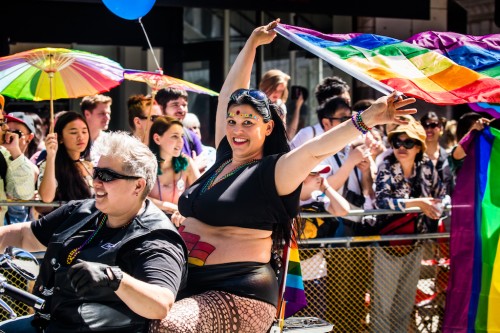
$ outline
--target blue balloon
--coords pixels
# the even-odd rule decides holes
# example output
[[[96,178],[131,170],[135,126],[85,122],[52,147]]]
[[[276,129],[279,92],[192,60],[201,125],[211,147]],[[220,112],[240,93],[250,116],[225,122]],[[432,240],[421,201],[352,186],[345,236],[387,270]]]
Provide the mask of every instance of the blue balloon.
[[[105,5],[111,12],[120,17],[129,20],[134,20],[144,16],[150,11],[154,4],[156,0],[102,0]]]

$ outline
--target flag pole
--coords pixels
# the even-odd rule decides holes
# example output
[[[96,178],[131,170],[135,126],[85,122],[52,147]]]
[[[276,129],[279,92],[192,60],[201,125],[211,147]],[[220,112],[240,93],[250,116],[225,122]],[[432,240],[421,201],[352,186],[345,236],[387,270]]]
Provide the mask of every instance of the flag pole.
[[[310,45],[309,43],[304,43],[302,39],[295,34],[282,27],[282,24],[279,24],[273,29],[278,33],[287,39],[319,57],[324,60],[348,74],[371,87],[385,95],[391,94],[394,90],[394,89],[387,85],[359,71],[337,57],[330,52],[324,49],[314,45]]]

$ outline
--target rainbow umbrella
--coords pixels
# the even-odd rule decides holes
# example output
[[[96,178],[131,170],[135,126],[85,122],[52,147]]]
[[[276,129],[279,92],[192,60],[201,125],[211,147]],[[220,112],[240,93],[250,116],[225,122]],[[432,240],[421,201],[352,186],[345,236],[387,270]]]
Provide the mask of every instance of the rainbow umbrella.
[[[60,48],[41,48],[22,52],[0,58],[0,93],[13,98],[37,101],[50,100],[50,129],[52,133],[54,115],[53,100],[64,98],[76,98],[101,93],[119,85],[123,78],[123,69],[120,64],[105,57],[87,52]]]
[[[152,90],[153,96],[159,90],[163,88],[171,87],[175,87],[179,88],[196,93],[207,94],[211,96],[216,96],[220,95],[217,92],[190,82],[169,76],[164,74],[161,70],[156,72],[152,72],[136,70],[132,70],[126,69],[124,72],[124,78],[128,80],[143,82],[147,84]]]
[[[154,101],[156,93],[161,89],[170,87],[174,87],[197,93],[206,94],[212,96],[216,96],[220,95],[216,92],[193,83],[180,79],[165,75],[161,69],[155,72],[144,71],[128,69],[124,71],[124,78],[128,80],[146,83],[152,90],[152,101]],[[151,103],[147,117],[151,115],[153,103]],[[149,123],[145,126],[149,127]]]

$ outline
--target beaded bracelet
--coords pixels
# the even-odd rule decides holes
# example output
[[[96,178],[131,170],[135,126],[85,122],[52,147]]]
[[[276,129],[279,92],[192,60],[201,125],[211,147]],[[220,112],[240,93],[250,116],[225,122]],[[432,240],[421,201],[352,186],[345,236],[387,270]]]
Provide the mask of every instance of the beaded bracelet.
[[[323,197],[325,194],[326,196],[326,191],[330,188],[332,187],[330,186],[326,186],[322,192]]]
[[[363,121],[361,115],[363,111],[359,111],[358,113],[352,115],[351,120],[356,129],[360,131],[363,134],[365,134],[371,130],[371,128],[366,125]]]

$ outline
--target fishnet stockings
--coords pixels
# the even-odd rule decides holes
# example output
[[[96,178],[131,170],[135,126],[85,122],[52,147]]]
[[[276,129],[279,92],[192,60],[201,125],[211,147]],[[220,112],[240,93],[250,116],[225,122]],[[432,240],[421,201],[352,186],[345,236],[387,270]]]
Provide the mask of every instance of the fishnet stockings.
[[[162,320],[156,320],[151,322],[149,329],[149,333],[203,333],[213,332],[230,333],[234,332],[243,333],[247,332],[252,333],[267,332],[273,322],[275,316],[276,310],[273,305],[260,301],[251,299],[220,291],[209,291],[202,294],[194,296],[175,302],[167,317]]]

